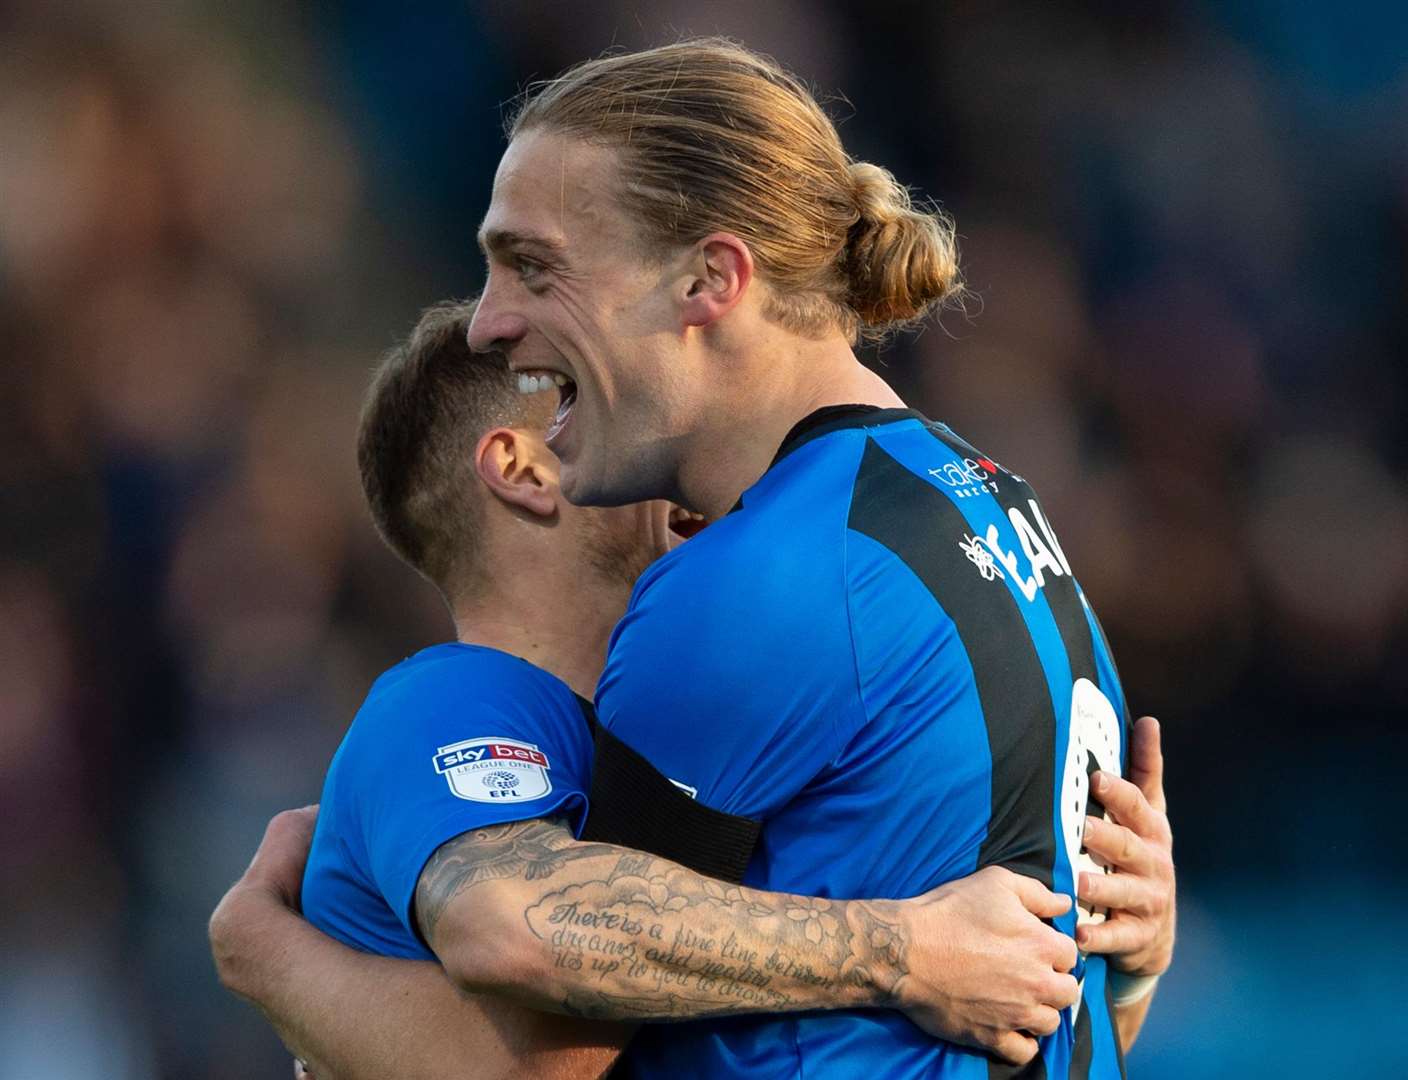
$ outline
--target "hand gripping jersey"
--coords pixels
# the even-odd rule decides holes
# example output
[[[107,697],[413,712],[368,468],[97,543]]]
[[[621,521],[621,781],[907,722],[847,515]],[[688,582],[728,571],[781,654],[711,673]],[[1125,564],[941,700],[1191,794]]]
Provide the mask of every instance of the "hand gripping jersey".
[[[1122,770],[1126,727],[1124,701],[1110,652],[1030,485],[937,424],[907,410],[842,407],[816,413],[791,433],[771,468],[743,497],[734,512],[646,570],[615,633],[596,701],[600,723],[700,801],[720,811],[762,820],[762,834],[744,881],[761,888],[838,897],[909,897],[994,863],[1034,877],[1057,891],[1073,895],[1084,815],[1103,812],[1089,797],[1089,772]],[[1077,969],[1084,996],[1026,1070],[1013,1070],[925,1035],[898,1013],[877,1010],[737,1018],[642,1028],[620,1069],[627,1076],[797,1078],[1030,1076],[1112,1078],[1123,1074],[1102,958],[1091,957]],[[1057,923],[1073,934],[1075,913]]]
[[[436,959],[414,929],[413,901],[417,880],[427,860],[442,843],[471,829],[563,813],[579,829],[586,807],[593,744],[583,704],[563,682],[527,662],[493,649],[448,643],[423,650],[382,675],[373,686],[331,763],[324,787],[317,826],[303,884],[302,903],[305,916],[326,933],[361,951],[415,959]]]

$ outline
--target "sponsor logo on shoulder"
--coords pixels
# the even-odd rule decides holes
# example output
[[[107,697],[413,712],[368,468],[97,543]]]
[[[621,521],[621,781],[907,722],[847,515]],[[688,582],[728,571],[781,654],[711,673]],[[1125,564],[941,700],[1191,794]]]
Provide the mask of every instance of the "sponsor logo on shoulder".
[[[439,747],[433,759],[435,771],[445,777],[452,794],[465,800],[494,803],[526,801],[543,797],[552,791],[548,759],[535,744],[504,738],[476,738]]]
[[[952,490],[955,497],[962,498],[972,497],[987,493],[996,494],[998,490],[998,475],[1006,472],[1014,481],[1022,482],[1022,478],[1009,472],[987,457],[966,457],[956,461],[948,462],[941,467],[928,469],[927,473]]]

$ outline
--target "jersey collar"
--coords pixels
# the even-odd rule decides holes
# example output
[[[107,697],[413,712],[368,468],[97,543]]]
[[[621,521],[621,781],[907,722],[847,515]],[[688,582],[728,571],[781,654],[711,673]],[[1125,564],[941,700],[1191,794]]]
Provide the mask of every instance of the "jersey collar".
[[[882,425],[906,419],[925,419],[919,412],[906,408],[889,408],[865,404],[840,404],[820,408],[800,420],[783,439],[765,474],[796,449],[818,438],[839,430]],[[741,495],[729,513],[742,509],[743,503]]]
[[[794,426],[784,438],[769,467],[775,466],[785,457],[801,446],[834,431],[852,428],[877,426],[907,419],[925,419],[917,411],[906,408],[886,408],[874,405],[856,404],[841,404],[821,408],[806,416]]]

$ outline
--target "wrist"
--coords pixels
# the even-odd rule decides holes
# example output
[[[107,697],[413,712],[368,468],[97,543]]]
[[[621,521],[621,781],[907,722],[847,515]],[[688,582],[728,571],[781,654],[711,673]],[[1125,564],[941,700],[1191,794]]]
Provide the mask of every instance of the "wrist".
[[[865,1005],[884,1008],[902,1008],[907,984],[909,942],[914,938],[909,905],[894,900],[870,900],[856,903],[848,919],[852,933],[849,958],[844,962],[843,971],[850,968]]]
[[[1131,954],[1108,954],[1109,972],[1117,975],[1126,982],[1137,979],[1156,978],[1161,975],[1171,966],[1172,956],[1172,948],[1158,947],[1153,952],[1143,951]]]
[[[1112,1001],[1116,1008],[1127,1008],[1143,1001],[1153,992],[1162,974],[1131,974],[1111,968],[1108,975]]]

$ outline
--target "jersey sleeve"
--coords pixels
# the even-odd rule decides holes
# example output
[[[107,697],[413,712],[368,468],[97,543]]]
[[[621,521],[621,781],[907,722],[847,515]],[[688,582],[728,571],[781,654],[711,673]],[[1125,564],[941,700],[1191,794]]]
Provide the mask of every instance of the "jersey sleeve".
[[[414,936],[413,900],[420,873],[435,850],[448,840],[472,829],[566,813],[576,832],[585,816],[590,773],[591,735],[573,697],[564,686],[556,694],[525,678],[510,686],[498,685],[487,700],[475,686],[442,669],[417,676],[377,701],[374,722],[360,725],[355,743],[348,743],[356,763],[346,773],[357,788],[358,817],[370,876],[391,909]]]
[[[845,612],[844,573],[839,561],[797,557],[795,547],[751,551],[749,558],[724,564],[704,547],[707,533],[645,572],[613,639],[597,696],[599,721],[683,789],[707,805],[730,814],[761,819],[788,801],[825,767],[865,721],[855,678],[855,662]]]

